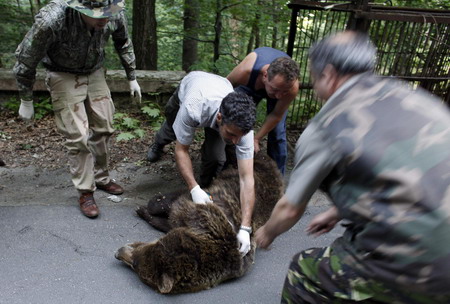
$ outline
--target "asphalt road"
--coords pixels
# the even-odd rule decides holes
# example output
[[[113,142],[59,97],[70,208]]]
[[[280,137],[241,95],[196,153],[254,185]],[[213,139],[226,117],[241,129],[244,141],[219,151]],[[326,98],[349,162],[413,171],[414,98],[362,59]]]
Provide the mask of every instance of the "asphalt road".
[[[134,215],[134,208],[162,189],[169,189],[181,185],[181,181],[170,181],[158,180],[158,176],[144,175],[142,169],[126,167],[112,173],[119,179],[127,179],[127,191],[122,197],[122,201],[117,203],[108,199],[109,195],[99,192],[94,195],[101,209],[101,215],[95,220],[88,219],[81,214],[76,203],[77,195],[70,183],[69,174],[64,170],[45,172],[33,168],[13,169],[2,167],[0,173],[0,303],[10,304],[39,303],[137,303],[278,303],[286,272],[292,256],[298,251],[312,247],[326,246],[342,233],[342,229],[337,228],[327,235],[316,238],[307,236],[304,232],[306,225],[314,215],[326,209],[328,204],[322,196],[316,195],[302,220],[289,231],[278,238],[269,251],[257,250],[255,265],[244,277],[227,282],[209,290],[191,294],[161,295],[141,282],[135,273],[124,264],[114,258],[115,251],[126,243],[137,241],[151,241],[163,235]]]

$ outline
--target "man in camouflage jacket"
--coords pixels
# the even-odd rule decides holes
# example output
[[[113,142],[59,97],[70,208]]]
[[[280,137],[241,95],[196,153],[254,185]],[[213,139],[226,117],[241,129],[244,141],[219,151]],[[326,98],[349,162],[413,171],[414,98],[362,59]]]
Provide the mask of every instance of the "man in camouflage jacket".
[[[98,188],[112,194],[120,195],[124,190],[110,178],[108,170],[109,148],[109,140],[114,131],[113,126],[114,105],[106,81],[103,67],[106,43],[111,35],[129,81],[131,94],[140,100],[141,94],[135,75],[135,57],[131,41],[127,29],[127,22],[124,12],[124,0],[54,0],[40,10],[32,27],[16,50],[17,61],[14,68],[21,100],[19,116],[24,119],[31,119],[34,114],[32,95],[37,65],[42,62],[47,71],[46,83],[51,94],[57,128],[66,138],[65,145],[69,151],[70,167],[73,182],[80,195],[79,202],[82,213],[88,217],[95,218],[99,212],[92,193]]]
[[[314,90],[326,103],[301,136],[296,147],[295,164],[286,193],[277,204],[268,222],[256,232],[255,239],[260,247],[267,248],[277,236],[292,227],[301,217],[313,192],[321,186],[333,201],[333,207],[313,219],[306,230],[317,236],[328,232],[342,219],[346,221],[344,235],[333,242],[329,247],[308,249],[294,256],[287,275],[282,295],[282,303],[353,303],[359,301],[366,303],[450,303],[450,166],[450,112],[440,101],[421,89],[412,91],[401,82],[393,79],[384,79],[373,74],[376,50],[366,35],[350,31],[327,37],[311,48],[309,56]]]

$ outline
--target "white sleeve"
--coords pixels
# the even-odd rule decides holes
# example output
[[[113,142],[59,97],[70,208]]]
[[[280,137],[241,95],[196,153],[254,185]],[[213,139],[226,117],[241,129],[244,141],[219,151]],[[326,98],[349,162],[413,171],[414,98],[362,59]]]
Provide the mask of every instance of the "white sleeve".
[[[194,120],[189,114],[185,106],[181,105],[174,122],[172,126],[176,137],[179,142],[184,145],[189,145],[192,143],[198,123],[194,121]]]
[[[242,137],[238,144],[236,146],[236,156],[238,160],[245,159],[250,159],[254,157],[254,131],[252,130]]]

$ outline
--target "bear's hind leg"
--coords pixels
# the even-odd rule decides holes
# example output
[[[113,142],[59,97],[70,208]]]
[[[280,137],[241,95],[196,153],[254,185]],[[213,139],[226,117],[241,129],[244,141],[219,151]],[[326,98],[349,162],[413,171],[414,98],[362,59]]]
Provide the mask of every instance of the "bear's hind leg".
[[[164,195],[160,193],[156,195],[148,202],[147,206],[147,210],[150,215],[154,216],[156,215],[160,217],[168,217],[172,206],[173,204],[180,196],[185,191],[179,190]]]

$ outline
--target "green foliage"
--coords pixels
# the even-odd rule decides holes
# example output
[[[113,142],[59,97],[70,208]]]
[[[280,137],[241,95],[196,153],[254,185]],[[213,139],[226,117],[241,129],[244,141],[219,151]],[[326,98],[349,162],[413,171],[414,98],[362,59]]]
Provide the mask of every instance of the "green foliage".
[[[198,143],[200,144],[204,142],[205,138],[205,134],[204,130],[196,130],[196,133],[195,131],[193,142]]]
[[[164,120],[164,118],[162,114],[161,116],[161,112],[157,105],[153,103],[148,103],[148,104],[141,108],[142,114],[143,112],[146,116],[150,125],[151,125],[153,130],[158,130]]]
[[[237,63],[241,61],[248,52],[259,46],[272,46],[282,50],[286,50],[291,11],[286,5],[291,1],[279,0],[216,0],[198,0],[198,27],[196,31],[198,38],[198,61],[191,69],[218,73],[225,77]],[[160,70],[181,70],[183,33],[183,14],[185,0],[156,1],[156,10],[158,42],[158,66]],[[0,37],[2,42],[0,46],[0,67],[11,68],[15,61],[14,52],[34,21],[29,4],[35,5],[36,1],[17,0],[15,1],[0,1]],[[297,27],[304,35],[305,47],[299,48],[300,41],[296,41],[295,58],[301,65],[301,83],[309,83],[309,74],[306,68],[307,58],[307,50],[312,40],[336,29],[335,24],[345,26],[347,19],[335,20],[334,15],[325,11],[306,12]],[[386,45],[397,43],[403,38],[404,52],[413,50],[416,55],[406,56],[400,55],[380,58],[383,64],[390,67],[405,67],[404,61],[411,60],[411,74],[420,74],[425,61],[430,60],[424,50],[420,48],[416,42],[400,32],[387,35],[379,34],[380,37],[387,37]],[[450,9],[450,0],[374,0],[376,4],[385,5],[440,9]],[[135,126],[135,122],[121,117],[116,119],[117,128],[123,132],[123,140],[129,140],[130,136],[141,137],[143,132],[139,124]],[[143,121],[148,122],[155,129],[159,127],[162,117],[157,106],[149,103],[142,108]],[[111,41],[106,46],[105,67],[109,69],[123,69]],[[308,118],[316,112],[313,105],[311,110],[303,101],[297,101],[290,111],[302,118]],[[222,17],[221,21],[222,25],[220,38],[219,57],[214,63],[213,57],[216,16],[220,13]],[[36,101],[35,106],[37,120],[51,111],[50,102]],[[425,29],[422,35],[428,44],[434,43],[439,33]],[[133,1],[127,1],[126,13],[129,24],[128,28],[131,32],[133,22],[132,9]],[[441,64],[443,72],[437,70],[435,74],[445,74],[448,60],[445,56]],[[319,14],[324,14],[328,22],[316,23]],[[19,103],[11,101],[9,106],[17,112]],[[40,0],[43,6],[51,0]],[[409,71],[395,70],[394,72],[403,73]],[[265,112],[257,120],[263,120]],[[389,51],[380,46],[380,51]]]
[[[256,127],[261,127],[264,122],[266,118],[267,107],[266,106],[267,102],[266,99],[264,99],[257,105],[256,112]]]
[[[117,137],[117,141],[123,141],[121,140],[127,141],[135,138],[139,138],[143,137],[144,131],[140,127],[141,122],[138,119],[132,118],[127,114],[118,112],[114,114],[114,125],[115,129],[121,131]]]
[[[289,107],[288,116],[288,120],[293,124],[297,126],[306,126],[306,123],[318,113],[322,106],[322,104],[318,101],[312,101],[308,98],[302,98],[304,99],[297,98]]]
[[[198,27],[197,31],[199,44],[198,48],[199,60],[192,69],[216,72],[224,77],[250,50],[260,46],[274,46],[282,50],[286,49],[291,11],[287,6],[290,1],[280,0],[245,0],[241,1],[227,0],[214,1],[206,0],[198,0],[199,12]],[[184,0],[166,0],[164,1],[156,1],[156,13],[158,28],[158,66],[160,70],[181,70],[183,30],[183,16]],[[0,34],[2,41],[0,45],[0,67],[11,68],[15,61],[14,51],[32,24],[33,20],[29,3],[37,3],[24,0],[0,2]],[[450,9],[450,0],[375,0],[377,4],[440,9]],[[219,60],[213,63],[213,43],[215,31],[214,25],[217,11],[222,14],[222,28]],[[105,66],[109,69],[122,69],[120,61],[111,42],[106,47]],[[132,1],[128,1],[126,13],[129,23],[129,31],[132,27]],[[251,30],[255,25],[258,29],[258,44],[256,44],[256,34]],[[41,5],[47,4],[50,0],[40,0]],[[278,33],[275,37],[274,32]]]
[[[19,149],[22,150],[29,150],[33,148],[34,148],[34,146],[30,144],[20,144]]]
[[[14,97],[2,103],[2,107],[10,111],[15,112],[17,113],[19,109],[20,104],[20,100],[18,98]]]
[[[378,4],[394,6],[407,7],[425,8],[432,9],[450,9],[450,1],[448,0],[393,0],[389,1],[383,0],[375,0],[374,2]]]
[[[274,46],[282,49],[286,48],[287,37],[291,12],[287,5],[286,1],[278,0],[249,0],[236,2],[231,0],[212,1],[198,0],[199,11],[198,26],[196,33],[198,37],[198,54],[199,61],[190,70],[214,71],[224,77],[248,52],[248,46],[252,33],[252,25],[257,24],[259,29],[260,43],[251,45],[251,49],[261,46]],[[183,0],[174,0],[170,1],[156,1],[156,12],[158,27],[158,66],[163,70],[181,69],[181,54],[183,34]],[[222,28],[220,39],[219,60],[213,62],[213,52],[215,31],[216,13],[222,14]],[[273,34],[275,30],[280,34],[274,38]]]
[[[226,77],[231,71],[235,66],[235,62],[229,57],[221,56],[215,63],[214,65],[217,72],[216,73],[224,77]]]
[[[12,68],[15,62],[15,58],[14,53],[17,47],[29,29],[33,21],[31,16],[30,9],[27,7],[22,6],[18,7],[16,3],[12,2],[2,2],[0,4],[0,18],[3,22],[0,22],[0,36],[2,43],[0,43],[0,68]]]
[[[139,138],[143,138],[145,135],[145,131],[141,127],[144,121],[149,124],[154,131],[159,129],[164,119],[159,108],[157,104],[149,101],[142,101],[146,104],[141,108],[141,114],[143,114],[143,118],[139,116],[139,118],[130,117],[130,115],[124,113],[118,112],[114,114],[114,128],[120,132],[117,136],[117,141],[128,141],[132,139]]]
[[[158,27],[157,33],[158,37],[158,67],[162,70],[181,70],[182,50],[182,43],[183,35],[182,31],[183,27],[183,1],[177,0],[173,1],[156,1],[156,15]]]
[[[52,103],[51,102],[50,98],[46,98],[46,99],[39,100],[34,102],[34,109],[35,113],[34,116],[36,120],[42,119],[43,117],[52,113],[53,113]]]
[[[5,140],[10,140],[12,137],[8,134],[4,132],[0,131],[0,140],[7,141]]]
[[[137,137],[131,132],[122,132],[116,136],[118,137],[116,138],[118,142],[121,141],[128,141],[133,139]]]

